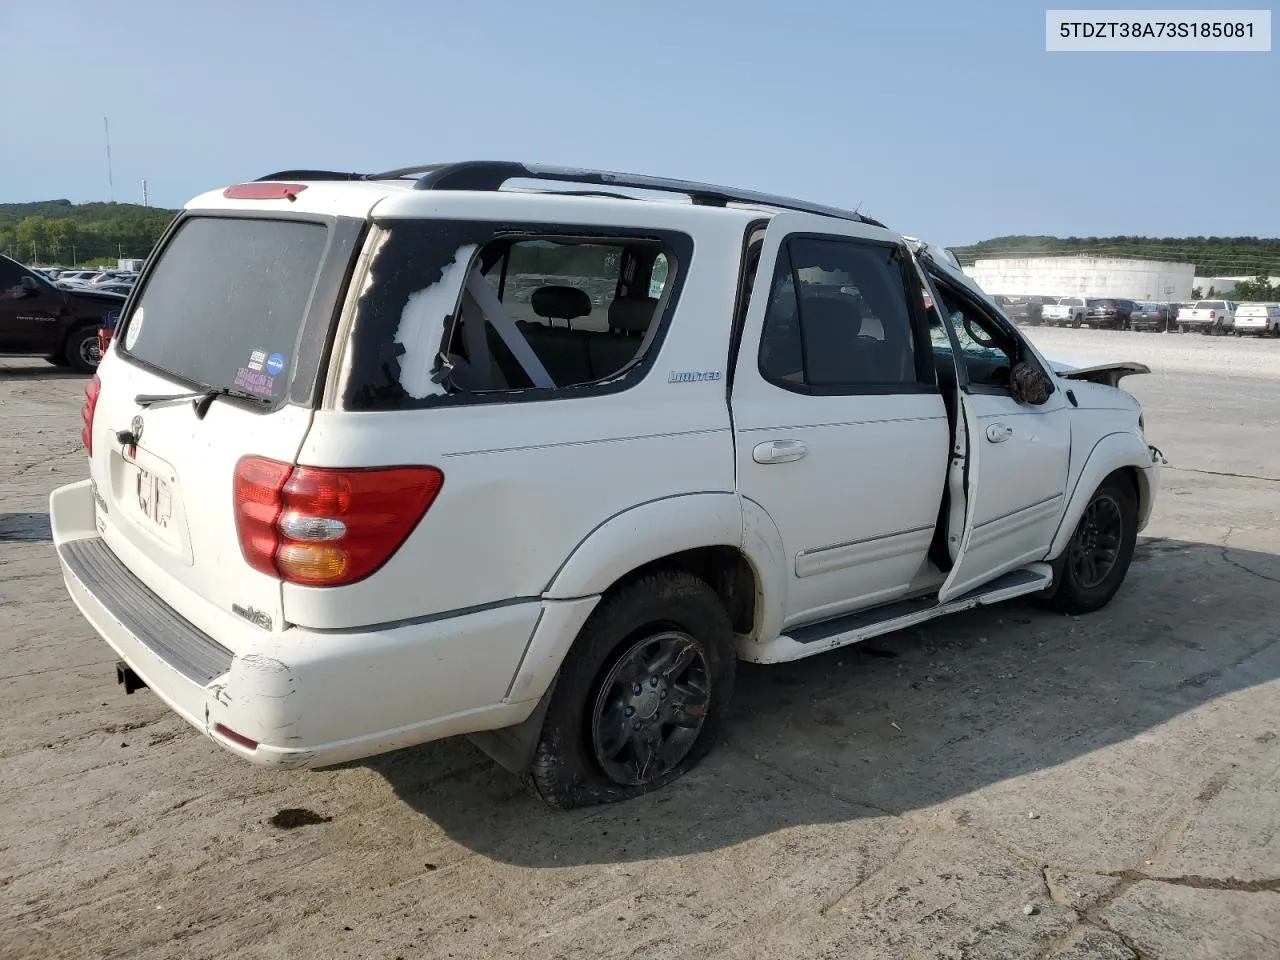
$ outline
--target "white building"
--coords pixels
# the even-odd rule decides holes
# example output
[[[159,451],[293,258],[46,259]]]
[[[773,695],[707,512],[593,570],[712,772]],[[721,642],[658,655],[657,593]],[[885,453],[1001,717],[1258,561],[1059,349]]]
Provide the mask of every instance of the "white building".
[[[1184,301],[1190,299],[1194,280],[1195,265],[1134,259],[1088,256],[1048,256],[1016,259],[980,259],[964,270],[989,294],[1100,297],[1117,297],[1145,301]]]
[[[1194,277],[1194,286],[1200,288],[1203,294],[1207,295],[1209,290],[1213,289],[1217,295],[1225,296],[1233,293],[1237,284],[1247,281],[1252,282],[1258,278],[1254,276],[1213,277]],[[1280,286],[1280,277],[1271,276],[1268,281],[1273,285]]]

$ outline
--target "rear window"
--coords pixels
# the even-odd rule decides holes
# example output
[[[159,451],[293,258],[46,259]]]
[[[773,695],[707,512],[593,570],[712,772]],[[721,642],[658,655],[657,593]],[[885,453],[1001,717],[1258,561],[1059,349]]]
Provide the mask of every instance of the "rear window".
[[[1195,304],[1195,309],[1225,310],[1226,306],[1225,302],[1220,300],[1216,301],[1201,301]]]
[[[273,400],[284,397],[311,295],[324,254],[328,230],[323,224],[288,220],[198,217],[187,220],[167,244],[126,322],[123,347],[130,356],[165,373],[203,387],[229,388]]]

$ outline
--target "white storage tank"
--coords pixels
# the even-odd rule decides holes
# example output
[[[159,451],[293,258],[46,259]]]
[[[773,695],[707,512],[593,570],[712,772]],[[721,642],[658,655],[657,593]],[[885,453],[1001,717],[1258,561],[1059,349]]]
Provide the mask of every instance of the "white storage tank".
[[[1141,301],[1185,301],[1191,298],[1195,270],[1194,265],[1135,259],[1088,256],[1048,256],[1016,259],[980,259],[964,270],[986,292],[995,294],[1126,298]]]

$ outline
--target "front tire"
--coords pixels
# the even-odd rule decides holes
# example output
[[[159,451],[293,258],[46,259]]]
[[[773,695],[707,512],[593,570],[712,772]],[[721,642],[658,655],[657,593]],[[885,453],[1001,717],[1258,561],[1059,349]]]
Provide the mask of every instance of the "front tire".
[[[627,799],[656,789],[680,777],[698,763],[712,747],[727,716],[736,665],[733,627],[719,596],[703,580],[680,570],[644,576],[606,597],[588,619],[561,667],[526,784],[533,792],[552,807],[566,809]]]
[[[1131,562],[1136,542],[1138,518],[1138,507],[1133,486],[1122,476],[1114,474],[1105,480],[1093,494],[1063,554],[1054,563],[1056,586],[1047,601],[1051,609],[1070,614],[1091,613],[1105,607],[1115,596],[1123,582]]]
[[[66,364],[81,373],[91,373],[95,371],[100,361],[100,344],[96,328],[84,327],[72,331],[67,340],[63,353]]]

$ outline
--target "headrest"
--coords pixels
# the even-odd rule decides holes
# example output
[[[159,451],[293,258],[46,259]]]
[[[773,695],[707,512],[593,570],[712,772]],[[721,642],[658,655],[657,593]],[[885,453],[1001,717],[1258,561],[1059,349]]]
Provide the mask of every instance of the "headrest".
[[[646,297],[634,298],[627,297],[615,299],[609,308],[608,317],[609,325],[611,329],[642,333],[647,331],[652,321],[657,301]]]
[[[855,299],[847,295],[820,294],[803,296],[801,306],[803,324],[811,328],[823,327],[828,331],[827,335],[855,337],[860,334],[863,323],[861,304]]]
[[[582,289],[566,286],[543,286],[534,291],[531,297],[531,306],[537,315],[545,319],[571,320],[587,316],[591,313],[592,307],[589,295]]]

